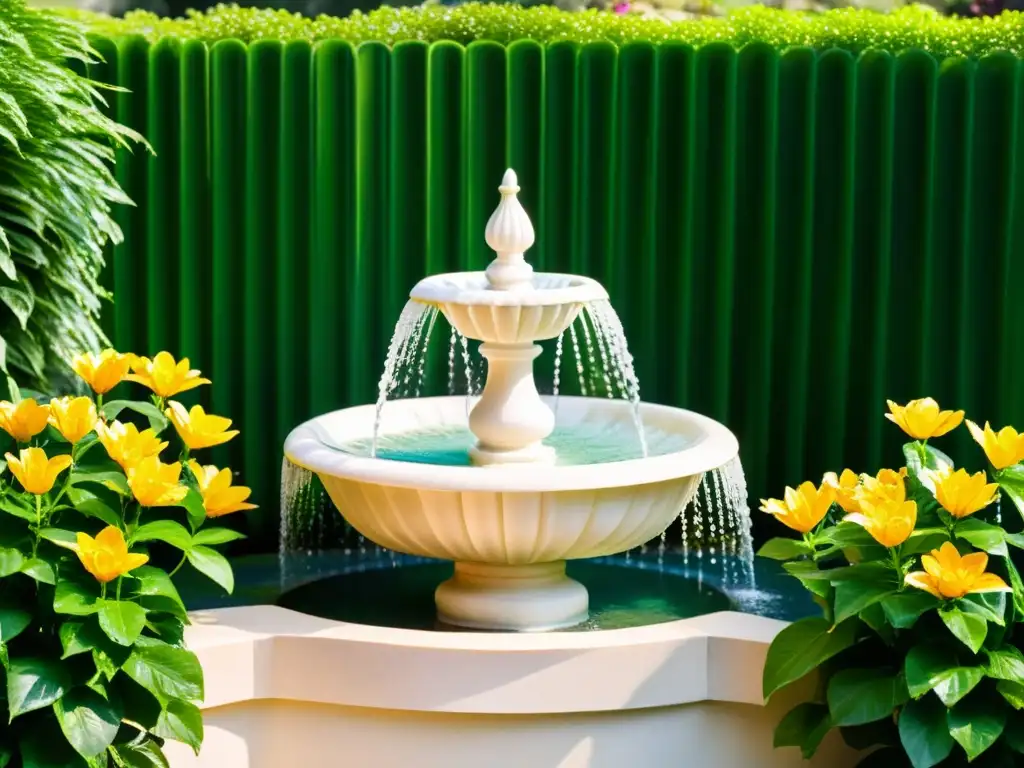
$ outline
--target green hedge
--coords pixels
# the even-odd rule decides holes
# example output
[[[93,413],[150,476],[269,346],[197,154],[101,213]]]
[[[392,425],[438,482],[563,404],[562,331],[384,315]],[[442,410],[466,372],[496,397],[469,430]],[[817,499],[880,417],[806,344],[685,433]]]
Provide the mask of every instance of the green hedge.
[[[151,41],[166,37],[203,40],[208,43],[234,38],[247,42],[259,40],[308,40],[341,39],[356,43],[379,41],[390,45],[405,40],[472,42],[479,39],[506,43],[523,38],[545,43],[567,40],[578,42],[680,41],[698,46],[713,42],[727,42],[738,48],[752,42],[765,42],[781,51],[797,45],[822,50],[838,48],[858,53],[871,48],[895,53],[918,48],[939,57],[978,57],[1005,50],[1019,57],[1024,51],[1024,13],[1008,11],[997,17],[964,19],[944,16],[925,6],[910,6],[886,15],[867,10],[839,9],[812,16],[757,6],[744,8],[726,18],[702,18],[674,23],[597,11],[567,13],[550,6],[530,7],[471,3],[453,7],[436,5],[408,8],[383,7],[366,14],[357,11],[347,18],[320,17],[312,20],[283,10],[247,9],[222,5],[203,13],[192,13],[187,19],[163,19],[144,11],[132,11],[122,20],[76,11],[70,13],[87,21],[95,32],[112,37],[141,34]]]

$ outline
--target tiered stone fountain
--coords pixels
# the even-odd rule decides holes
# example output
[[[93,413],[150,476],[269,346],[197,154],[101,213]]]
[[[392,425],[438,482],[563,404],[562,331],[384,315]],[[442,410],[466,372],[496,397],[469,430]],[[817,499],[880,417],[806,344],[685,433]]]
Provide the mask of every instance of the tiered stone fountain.
[[[737,439],[723,426],[706,417],[678,408],[603,398],[561,397],[558,406],[560,427],[570,435],[583,430],[629,446],[621,460],[565,465],[547,440],[556,427],[552,407],[537,393],[532,363],[542,350],[537,341],[559,337],[589,302],[608,300],[606,290],[593,279],[571,275],[535,273],[523,256],[534,243],[533,226],[519,201],[516,175],[510,169],[500,185],[501,200],[486,228],[486,241],[497,255],[486,271],[438,275],[424,279],[411,292],[412,301],[437,307],[460,334],[481,342],[480,353],[487,361],[486,385],[468,417],[468,428],[477,439],[468,452],[472,466],[444,466],[422,461],[397,461],[344,449],[369,438],[397,440],[404,434],[440,431],[467,424],[464,397],[408,399],[390,402],[386,407],[360,406],[320,416],[294,430],[284,446],[288,460],[317,474],[336,505],[359,532],[377,544],[402,553],[455,560],[455,575],[436,589],[438,619],[445,624],[488,630],[549,630],[575,625],[588,618],[587,589],[565,575],[565,560],[621,553],[659,536],[688,503],[704,473],[722,466],[738,455]],[[628,364],[624,343],[606,342]]]
[[[346,519],[367,538],[394,551],[455,561],[454,576],[436,587],[437,626],[355,621],[322,603],[343,602],[360,583],[371,601],[402,601],[378,586],[405,569],[366,572],[364,582],[327,578],[295,588],[318,590],[308,613],[265,604],[196,614],[185,639],[204,665],[206,739],[198,758],[183,745],[167,742],[173,768],[279,768],[283,766],[377,768],[656,768],[794,768],[805,765],[797,749],[772,750],[772,731],[795,698],[779,695],[763,709],[759,679],[767,646],[783,622],[734,611],[685,611],[673,619],[639,610],[612,630],[593,617],[580,631],[537,632],[568,627],[588,619],[588,590],[565,574],[565,560],[621,553],[657,537],[682,510],[707,472],[703,508],[694,505],[689,530],[720,535],[727,516],[710,515],[714,498],[745,496],[720,468],[737,455],[737,441],[725,427],[693,412],[640,402],[624,338],[601,285],[583,277],[533,273],[523,257],[534,237],[511,171],[503,179],[500,204],[487,229],[487,241],[498,255],[486,272],[436,276],[418,284],[396,330],[377,403],[323,415],[295,429],[286,442],[286,486],[309,498],[308,473],[315,472]],[[424,320],[439,311],[464,335],[479,340],[489,368],[479,401],[460,396],[385,400],[422,367],[414,355]],[[539,341],[559,336],[585,310],[591,341],[622,369],[611,374],[627,398],[539,397],[532,374]],[[828,738],[810,765],[847,768],[857,759]],[[698,565],[694,579],[666,579],[705,596]],[[713,565],[720,540],[711,538],[703,562]],[[735,516],[733,532],[745,537],[748,517]],[[615,574],[637,569],[600,565]],[[737,605],[719,593],[718,607]],[[504,631],[448,631],[456,627]]]

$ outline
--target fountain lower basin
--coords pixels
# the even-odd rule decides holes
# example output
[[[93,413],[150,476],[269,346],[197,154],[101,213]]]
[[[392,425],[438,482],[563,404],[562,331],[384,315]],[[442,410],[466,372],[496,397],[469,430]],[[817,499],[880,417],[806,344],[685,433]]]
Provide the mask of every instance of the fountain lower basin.
[[[691,499],[703,473],[724,465],[739,452],[732,432],[713,420],[685,410],[644,403],[638,412],[647,437],[648,456],[616,460],[557,467],[541,464],[469,467],[375,458],[360,454],[355,446],[372,436],[377,414],[373,405],[350,408],[317,417],[295,429],[284,444],[288,460],[317,474],[336,505],[359,532],[376,543],[401,553],[456,561],[455,576],[440,585],[435,596],[440,621],[458,626],[505,631],[540,631],[572,626],[586,620],[588,603],[585,587],[565,575],[565,560],[611,555],[636,547],[660,535]],[[399,435],[466,425],[468,406],[464,396],[393,401],[384,412],[379,431],[383,440]],[[557,411],[560,428],[605,436],[604,443],[622,442],[606,437],[634,429],[634,409],[627,402],[590,398],[564,397],[546,403]]]

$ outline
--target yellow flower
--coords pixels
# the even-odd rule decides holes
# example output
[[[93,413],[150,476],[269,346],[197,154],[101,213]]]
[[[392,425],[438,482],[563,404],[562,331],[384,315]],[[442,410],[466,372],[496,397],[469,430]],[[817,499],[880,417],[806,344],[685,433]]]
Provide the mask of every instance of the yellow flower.
[[[860,486],[854,492],[854,496],[861,505],[866,504],[877,505],[886,501],[901,503],[905,500],[905,491],[904,474],[888,469],[881,469],[875,477],[865,475]]]
[[[162,350],[151,360],[145,357],[134,357],[131,366],[134,373],[127,375],[125,379],[142,384],[150,389],[160,397],[166,398],[211,382],[200,376],[200,371],[191,369],[188,358],[184,358],[178,363],[170,353]]]
[[[940,505],[956,518],[964,518],[988,506],[995,501],[998,490],[998,484],[987,484],[987,474],[983,471],[970,475],[963,469],[959,469],[954,472],[951,467],[936,471],[930,471],[929,475],[934,483],[934,494]]]
[[[208,517],[219,517],[233,512],[253,509],[257,506],[246,502],[252,491],[247,487],[231,485],[232,475],[229,468],[219,469],[214,465],[201,466],[197,460],[191,460],[189,466],[198,483]]]
[[[944,435],[956,427],[963,421],[965,411],[941,411],[937,402],[931,397],[909,401],[904,407],[887,400],[890,413],[884,416],[895,423],[908,435],[918,440],[923,440]]]
[[[999,576],[985,572],[988,556],[981,551],[962,556],[951,542],[945,542],[941,548],[921,557],[923,571],[911,572],[904,577],[906,584],[926,591],[941,599],[956,599],[970,593],[1012,591]]]
[[[204,409],[199,405],[193,406],[190,411],[186,411],[185,407],[176,401],[171,401],[165,413],[173,424],[184,443],[192,450],[214,446],[227,442],[239,433],[237,430],[228,430],[232,423],[230,419],[204,413]]]
[[[826,481],[818,488],[808,480],[795,489],[786,487],[783,500],[771,499],[761,501],[761,510],[771,514],[788,527],[802,533],[810,532],[825,516],[836,497],[836,490]]]
[[[1015,429],[1009,426],[1002,428],[997,434],[986,421],[984,430],[980,429],[977,424],[969,420],[966,423],[973,438],[983,449],[993,467],[998,470],[1017,464],[1024,460],[1024,433],[1019,434]]]
[[[140,432],[134,424],[115,421],[108,425],[101,422],[96,425],[97,436],[112,459],[118,463],[126,472],[143,459],[158,455],[169,443],[160,441],[153,429],[149,428]]]
[[[42,448],[33,447],[21,450],[18,458],[9,452],[5,454],[9,468],[27,492],[38,495],[46,494],[51,490],[58,474],[69,467],[72,463],[71,457],[67,455],[60,455],[49,459]]]
[[[19,442],[26,442],[46,428],[49,416],[49,405],[40,405],[34,400],[30,398],[21,400],[17,405],[7,401],[0,402],[0,428],[7,432]]]
[[[914,501],[898,501],[887,499],[875,504],[866,501],[861,504],[861,512],[847,515],[844,519],[862,526],[880,545],[891,548],[902,544],[912,533],[916,524],[917,506]]]
[[[101,395],[107,393],[123,380],[127,374],[132,356],[119,353],[112,349],[105,349],[98,355],[91,353],[78,354],[72,361],[72,368],[90,387],[95,392]]]
[[[85,569],[101,583],[109,582],[148,562],[148,555],[129,553],[123,534],[117,527],[109,526],[98,533],[95,538],[81,532],[77,534],[77,554]]]
[[[188,489],[179,483],[181,463],[164,464],[154,455],[141,460],[127,471],[128,483],[136,500],[144,507],[170,506],[178,503],[187,495]]]
[[[49,421],[69,443],[76,443],[95,428],[98,420],[97,412],[94,402],[88,397],[65,397],[51,400]]]
[[[839,477],[833,472],[826,473],[822,482],[834,488],[836,492],[836,501],[844,511],[853,513],[859,510],[859,503],[855,497],[855,492],[861,482],[859,476],[850,469],[844,469]]]

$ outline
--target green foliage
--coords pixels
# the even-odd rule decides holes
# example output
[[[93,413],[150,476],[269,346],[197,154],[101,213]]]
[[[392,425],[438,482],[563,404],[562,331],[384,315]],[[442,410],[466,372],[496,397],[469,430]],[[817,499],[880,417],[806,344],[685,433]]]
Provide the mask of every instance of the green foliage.
[[[180,491],[194,477],[161,475],[148,464],[121,467],[111,459],[124,452],[108,446],[126,432],[101,415],[106,411],[84,396],[75,402],[87,411],[83,428],[65,437],[66,426],[41,424],[31,441],[10,446],[18,452],[0,476],[0,567],[0,677],[7,695],[0,698],[0,764],[86,768],[167,767],[162,747],[166,739],[178,740],[198,751],[203,739],[202,715],[196,704],[204,695],[203,673],[197,657],[183,645],[183,629],[189,619],[171,576],[189,563],[229,590],[234,580],[228,561],[211,546],[242,538],[232,530],[207,526],[203,492],[190,487],[191,506],[143,507],[133,496],[142,484],[160,482]],[[162,416],[166,403],[155,395],[152,403],[120,401],[114,411],[134,415],[141,430],[152,422],[154,435],[143,435],[159,450],[157,436],[171,425]],[[46,491],[33,484],[30,462],[41,468],[56,460],[62,467]],[[170,573],[158,564],[178,562]],[[189,455],[180,442],[172,450]]]
[[[964,764],[981,758],[984,765],[1016,764],[1008,755],[1024,752],[1024,739],[1017,734],[1024,707],[1024,612],[1024,586],[1011,559],[1024,537],[1006,532],[994,511],[996,485],[1010,501],[1024,467],[1020,464],[995,473],[992,486],[979,474],[972,479],[974,505],[964,506],[968,476],[954,474],[953,460],[932,446],[918,441],[905,446],[906,473],[884,470],[875,478],[863,475],[844,489],[833,475],[815,492],[836,500],[819,523],[799,540],[772,540],[760,554],[784,562],[785,569],[813,593],[825,616],[797,621],[778,634],[768,651],[763,680],[765,697],[810,674],[818,676],[815,700],[801,703],[784,717],[776,729],[775,746],[798,746],[805,756],[813,755],[828,729],[839,726],[848,743],[857,748],[879,747],[859,765],[931,767]],[[769,512],[782,502],[765,502]],[[1004,501],[1003,515],[1013,507]],[[906,519],[908,503],[915,511]]]
[[[405,40],[452,40],[465,44],[481,39],[506,43],[519,39],[531,39],[546,43],[565,40],[580,42],[681,41],[696,46],[722,41],[738,47],[759,41],[781,49],[802,45],[822,50],[836,47],[856,52],[877,48],[895,53],[920,48],[940,57],[966,56],[977,57],[1000,50],[1024,55],[1024,15],[1013,12],[983,19],[963,19],[943,16],[925,6],[904,7],[890,14],[846,8],[810,15],[756,6],[743,8],[724,18],[705,17],[669,23],[660,20],[600,11],[566,12],[549,5],[524,8],[515,5],[469,3],[454,7],[433,5],[405,8],[383,7],[368,13],[355,12],[346,18],[320,17],[312,20],[283,10],[242,8],[224,5],[180,19],[164,19],[145,11],[130,11],[123,20],[74,11],[69,13],[87,22],[93,31],[110,36],[142,34],[153,40],[169,36],[198,39],[211,43],[233,37],[249,43],[257,39],[304,40],[344,39],[356,44],[374,40],[392,44]]]
[[[25,8],[24,0],[0,0],[0,371],[9,372],[24,383],[41,388],[51,372],[62,372],[75,351],[98,349],[105,337],[97,324],[104,292],[96,281],[103,264],[103,248],[109,240],[118,241],[121,233],[111,216],[112,203],[130,204],[110,173],[115,145],[140,138],[103,115],[96,105],[101,98],[93,84],[64,67],[69,61],[88,62],[92,53],[80,26],[52,13]]]

